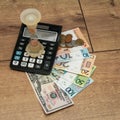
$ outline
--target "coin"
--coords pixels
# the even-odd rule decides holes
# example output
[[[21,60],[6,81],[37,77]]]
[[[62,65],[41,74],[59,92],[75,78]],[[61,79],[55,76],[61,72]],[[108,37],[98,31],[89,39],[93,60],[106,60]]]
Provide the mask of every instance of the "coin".
[[[75,44],[79,46],[80,44],[80,46],[83,45],[84,45],[84,41],[83,40],[79,38],[79,40],[78,38],[75,42]]]
[[[66,36],[62,34],[61,33],[59,45],[61,47],[66,47],[65,42],[65,38]]]
[[[72,35],[71,34],[67,34],[65,38],[65,42],[68,43],[72,41]]]
[[[60,43],[65,43],[65,38],[66,36],[62,34],[60,36]]]
[[[68,42],[70,43],[64,43],[67,45],[65,46],[69,48],[73,47],[72,42]]]

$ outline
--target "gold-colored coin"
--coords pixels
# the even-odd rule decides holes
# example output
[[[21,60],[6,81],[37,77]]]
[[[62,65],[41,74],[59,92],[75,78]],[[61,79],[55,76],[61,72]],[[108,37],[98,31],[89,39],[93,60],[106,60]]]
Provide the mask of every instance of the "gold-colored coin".
[[[72,35],[71,34],[67,34],[65,38],[65,42],[68,43],[72,41]]]
[[[60,39],[60,43],[65,43],[65,38],[66,36],[62,34],[61,33]]]
[[[61,33],[59,45],[61,47],[66,47],[65,42],[65,38],[66,36],[62,34]]]
[[[72,48],[73,47],[72,42],[68,42],[70,43],[66,43],[66,47],[68,48]]]
[[[79,46],[84,45],[84,41],[81,39],[77,39],[75,42],[76,45],[81,45]]]

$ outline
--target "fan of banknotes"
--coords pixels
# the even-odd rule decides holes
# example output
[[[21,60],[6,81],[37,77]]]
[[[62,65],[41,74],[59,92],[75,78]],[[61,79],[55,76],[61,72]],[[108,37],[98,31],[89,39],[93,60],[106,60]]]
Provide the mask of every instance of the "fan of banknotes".
[[[58,49],[56,57],[52,71],[50,75],[44,75],[36,74],[26,73],[28,77],[32,87],[43,109],[46,114],[49,114],[62,109],[73,105],[74,103],[72,99],[74,97],[92,83],[93,83],[93,79],[91,77],[97,67],[94,64],[96,57],[96,55],[92,54],[89,53],[88,49],[89,45],[85,39],[79,28],[75,28],[75,29],[70,30],[63,32],[62,32],[59,49]]]

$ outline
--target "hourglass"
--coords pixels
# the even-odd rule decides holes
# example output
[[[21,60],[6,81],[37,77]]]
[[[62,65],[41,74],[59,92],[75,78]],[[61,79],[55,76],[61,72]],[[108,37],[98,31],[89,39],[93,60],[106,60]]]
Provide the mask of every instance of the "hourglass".
[[[62,30],[62,26],[60,25],[51,24],[47,23],[42,23],[40,22],[41,18],[41,14],[40,13],[37,9],[33,8],[29,8],[24,10],[23,10],[20,15],[21,22],[23,23],[21,26],[17,41],[16,42],[15,49],[14,49],[10,64],[10,68],[14,70],[17,70],[32,73],[48,75],[51,71],[53,66],[57,51],[58,48],[60,35]]]
[[[27,9],[26,9],[23,11],[22,12],[20,15],[20,20],[21,18],[22,23],[26,25],[29,33],[30,35],[30,40],[26,47],[26,52],[27,52],[29,56],[33,57],[37,57],[44,53],[45,52],[44,49],[43,45],[39,42],[37,34],[37,28],[36,30],[37,25],[40,21],[41,19],[41,15],[39,11],[37,9],[33,8],[29,8]]]

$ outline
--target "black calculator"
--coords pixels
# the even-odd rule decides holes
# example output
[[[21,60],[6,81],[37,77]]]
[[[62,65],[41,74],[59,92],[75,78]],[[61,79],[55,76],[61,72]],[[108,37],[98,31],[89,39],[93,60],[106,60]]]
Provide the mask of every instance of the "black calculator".
[[[10,68],[14,70],[17,70],[31,73],[47,75],[50,74],[51,71],[53,66],[56,54],[58,47],[60,36],[62,30],[62,26],[61,25],[57,25],[45,23],[38,23],[37,28],[37,33],[39,42],[44,46],[45,53],[39,56],[34,58],[29,56],[25,49],[30,40],[30,35],[26,26],[27,25],[22,24],[20,30],[18,38],[12,57],[10,64]]]

